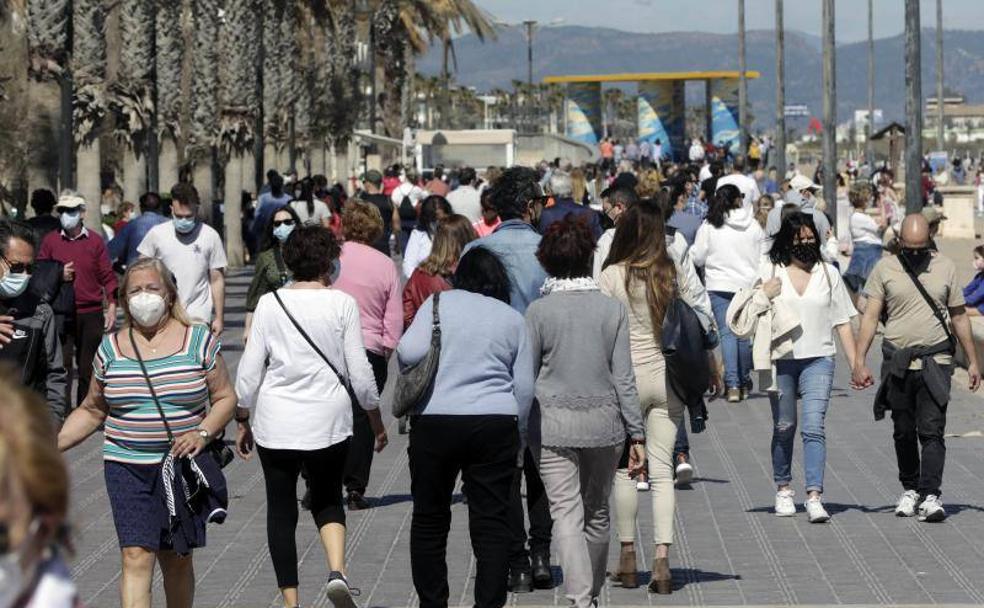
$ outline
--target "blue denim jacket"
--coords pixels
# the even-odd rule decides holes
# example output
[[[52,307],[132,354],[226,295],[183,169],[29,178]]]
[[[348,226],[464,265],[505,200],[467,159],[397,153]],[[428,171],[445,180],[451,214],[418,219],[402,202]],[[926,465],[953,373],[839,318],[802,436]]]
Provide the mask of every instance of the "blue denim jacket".
[[[140,256],[137,249],[146,235],[153,227],[170,220],[159,214],[154,212],[145,212],[126,224],[108,244],[108,249],[111,260],[129,264]]]
[[[548,276],[535,256],[541,237],[529,223],[514,219],[505,221],[490,235],[472,242],[465,248],[464,253],[476,247],[483,247],[495,254],[504,265],[510,280],[510,302],[512,307],[523,315],[529,304],[540,297],[540,289]]]

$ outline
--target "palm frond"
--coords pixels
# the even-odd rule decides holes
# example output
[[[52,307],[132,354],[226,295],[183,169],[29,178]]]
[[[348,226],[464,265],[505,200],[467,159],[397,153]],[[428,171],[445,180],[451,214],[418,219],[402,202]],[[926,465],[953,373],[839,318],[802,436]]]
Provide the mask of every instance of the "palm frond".
[[[105,86],[106,52],[105,21],[105,8],[102,0],[75,0],[73,19],[73,45],[71,61],[72,76],[74,81],[73,104],[73,118],[74,138],[77,143],[89,143],[98,133],[98,129],[108,113],[109,103]]]
[[[184,38],[181,25],[182,8],[181,3],[174,0],[157,0],[158,4],[156,14],[156,64],[158,116],[159,135],[169,135],[176,140],[180,134],[180,122],[184,97],[181,93],[182,68],[184,51]]]

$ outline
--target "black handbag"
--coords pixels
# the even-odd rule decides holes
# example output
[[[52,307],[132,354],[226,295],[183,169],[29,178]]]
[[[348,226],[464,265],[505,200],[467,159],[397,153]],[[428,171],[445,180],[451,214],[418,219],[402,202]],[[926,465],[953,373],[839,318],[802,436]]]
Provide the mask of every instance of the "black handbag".
[[[279,295],[278,291],[274,291],[273,295],[291,322],[304,339],[311,347],[323,360],[337,377],[349,396],[353,406],[358,405],[359,401],[353,389],[345,376],[343,376],[323,352],[315,343],[294,317],[287,308]]]
[[[408,414],[426,399],[428,393],[432,388],[439,364],[441,349],[441,333],[439,307],[440,292],[436,292],[433,298],[432,332],[430,346],[427,354],[422,360],[402,371],[398,375],[395,387],[392,408],[393,417],[400,418]]]
[[[129,330],[129,339],[143,376],[165,428],[169,443],[173,445],[175,438],[157,396],[153,383],[148,373],[141,354],[134,339],[132,326]],[[234,455],[231,449],[224,443],[224,429],[215,435],[204,448],[203,452],[207,452],[214,458],[220,469],[225,467],[233,461]]]

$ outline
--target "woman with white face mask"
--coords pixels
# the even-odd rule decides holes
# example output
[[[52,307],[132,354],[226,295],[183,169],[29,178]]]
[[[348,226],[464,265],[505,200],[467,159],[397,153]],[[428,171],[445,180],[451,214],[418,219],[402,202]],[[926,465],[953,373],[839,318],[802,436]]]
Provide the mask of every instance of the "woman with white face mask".
[[[158,259],[142,258],[128,268],[120,289],[126,319],[121,331],[105,336],[97,352],[90,391],[81,406],[70,415],[58,436],[58,447],[64,451],[79,444],[105,424],[105,480],[122,553],[121,603],[124,608],[151,605],[150,589],[156,561],[160,563],[169,606],[192,607],[194,596],[194,575],[191,555],[178,556],[161,526],[163,503],[154,491],[163,458],[170,452],[175,458],[196,457],[232,418],[236,400],[220,351],[218,340],[204,323],[192,324],[177,298],[177,290],[170,272]]]
[[[5,375],[0,380],[0,392],[4,397],[0,402],[0,608],[72,608],[77,605],[77,593],[61,554],[67,543],[64,530],[68,499],[68,473],[64,462],[55,449],[53,428],[38,397]]]
[[[244,343],[248,338],[254,314],[260,298],[264,295],[287,285],[292,280],[292,274],[285,264],[283,256],[283,245],[294,229],[302,223],[297,213],[289,204],[274,212],[266,227],[263,240],[260,244],[260,251],[256,258],[254,275],[247,294],[245,307],[246,311],[245,324],[243,333]]]

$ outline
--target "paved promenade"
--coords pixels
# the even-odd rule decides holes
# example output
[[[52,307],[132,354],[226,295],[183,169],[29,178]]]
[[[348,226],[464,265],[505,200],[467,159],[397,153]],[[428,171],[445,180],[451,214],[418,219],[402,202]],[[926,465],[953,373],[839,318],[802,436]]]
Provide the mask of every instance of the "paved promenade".
[[[711,404],[708,431],[691,439],[697,477],[691,489],[678,491],[677,542],[670,553],[675,592],[669,596],[648,595],[643,588],[628,591],[609,584],[601,597],[602,605],[984,605],[984,415],[984,398],[956,388],[949,412],[948,433],[971,436],[949,438],[943,499],[950,517],[942,524],[919,524],[913,519],[897,519],[891,512],[899,492],[890,421],[873,422],[870,404],[874,392],[855,393],[847,387],[847,373],[840,363],[827,424],[828,458],[825,499],[833,518],[828,525],[810,525],[802,511],[794,518],[777,518],[771,513],[774,497],[769,452],[771,418],[767,399],[762,394],[741,405]],[[360,606],[416,606],[409,565],[410,500],[405,437],[397,435],[395,424],[387,416],[392,444],[375,460],[369,493],[376,508],[349,514],[348,552],[351,584],[361,588]],[[209,547],[196,553],[197,606],[231,608],[280,606],[266,541],[264,487],[258,460],[248,462],[237,460],[226,469],[232,496],[229,520],[209,530]],[[68,453],[72,477],[73,516],[79,553],[71,565],[86,606],[117,607],[120,558],[104,486],[100,436]],[[448,551],[452,605],[471,605],[475,565],[468,540],[466,506],[456,503]],[[325,594],[326,566],[312,521],[304,511],[298,531],[302,606],[330,606]],[[224,352],[233,371],[242,349],[243,300],[249,277],[231,275]],[[640,501],[639,540],[645,582],[648,578],[652,531],[648,496]],[[510,597],[516,605],[567,605],[560,589]],[[800,507],[803,500],[801,446],[797,439],[794,485]],[[165,606],[159,572],[154,584],[154,606]],[[616,563],[617,543],[613,542],[611,564]],[[965,387],[964,376],[954,381]]]

